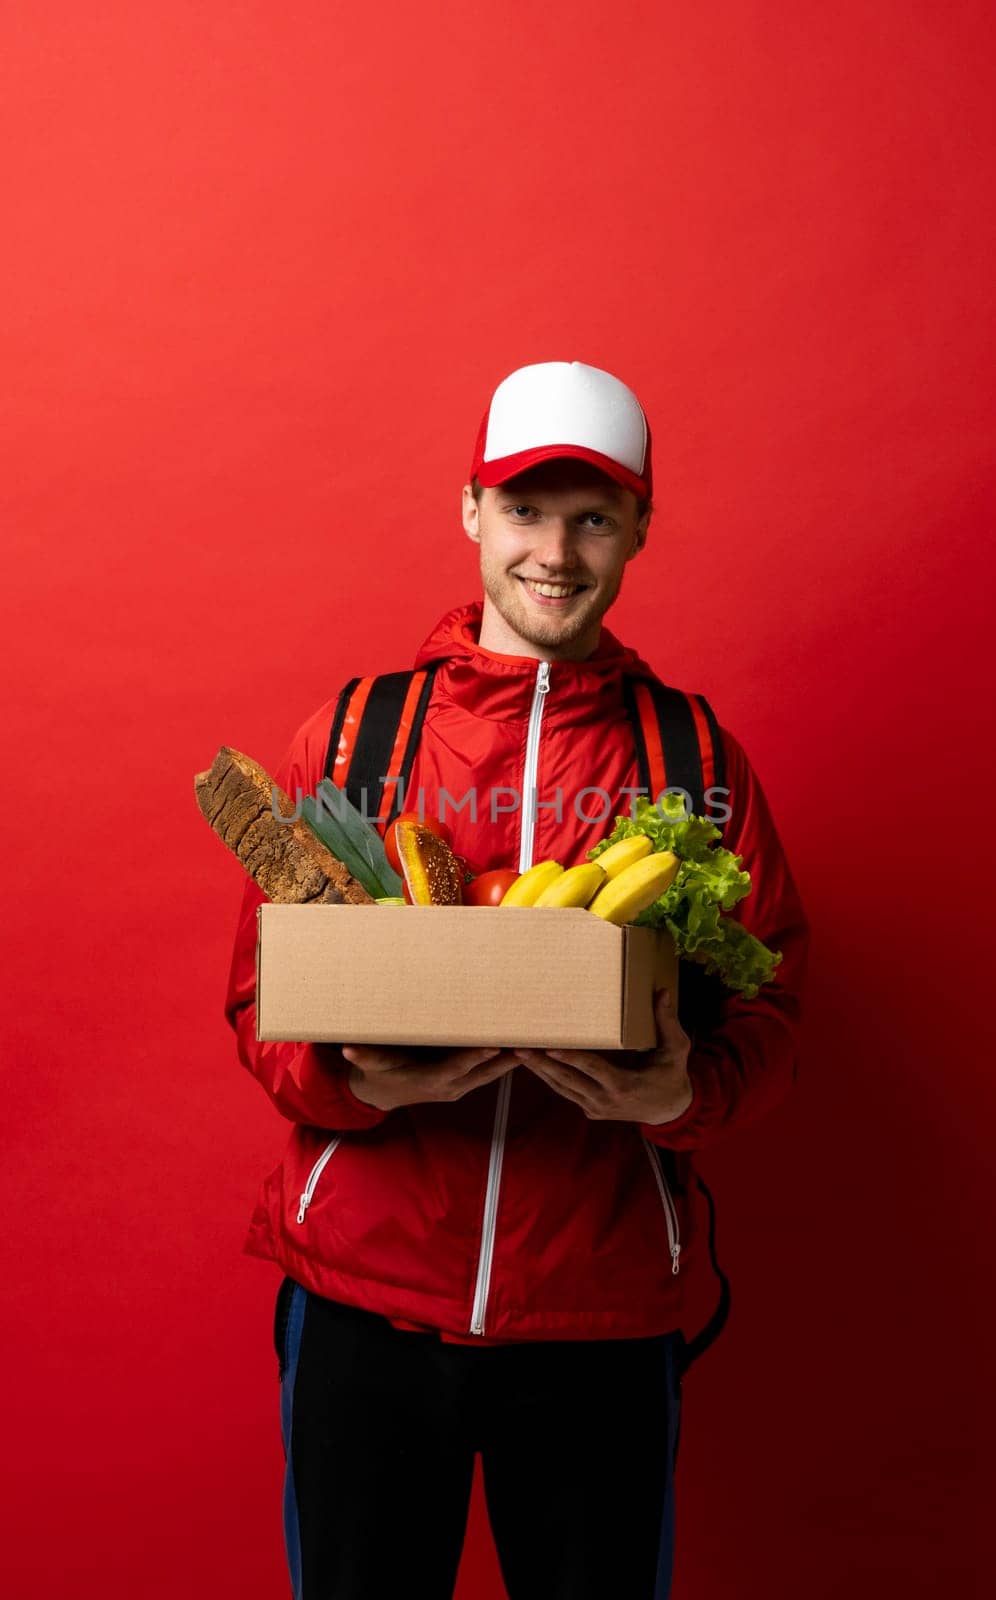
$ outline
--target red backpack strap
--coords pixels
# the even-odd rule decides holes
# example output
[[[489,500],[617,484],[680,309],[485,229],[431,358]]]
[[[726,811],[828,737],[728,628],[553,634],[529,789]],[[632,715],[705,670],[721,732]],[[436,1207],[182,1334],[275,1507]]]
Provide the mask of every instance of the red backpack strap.
[[[362,711],[373,679],[352,678],[339,693],[332,722],[323,775],[342,788],[350,766],[357,723]]]
[[[351,803],[383,833],[402,807],[420,737],[436,668],[435,662],[427,668],[351,680],[340,693],[333,719],[324,773],[347,796]]]
[[[655,679],[625,678],[623,685],[624,698],[633,728],[641,784],[648,790],[650,800],[655,801],[665,789],[683,788],[691,797],[691,812],[707,816],[708,790],[725,787],[725,762],[718,722],[705,696],[670,687]]]

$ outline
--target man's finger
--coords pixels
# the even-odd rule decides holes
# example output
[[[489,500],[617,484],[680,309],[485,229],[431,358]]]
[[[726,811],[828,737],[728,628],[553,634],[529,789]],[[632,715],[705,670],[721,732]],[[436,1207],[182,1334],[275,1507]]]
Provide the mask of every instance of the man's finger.
[[[395,1068],[405,1064],[406,1059],[404,1050],[393,1047],[349,1044],[341,1046],[341,1052],[346,1060],[366,1071],[377,1071]]]
[[[544,1057],[573,1068],[603,1087],[611,1087],[613,1067],[602,1056],[592,1051],[548,1049],[544,1051],[532,1050],[524,1050],[520,1052],[526,1064],[530,1065]]]
[[[511,1052],[503,1052],[491,1060],[483,1062],[455,1078],[450,1077],[445,1080],[446,1084],[457,1091],[456,1098],[461,1098],[465,1094],[496,1080],[513,1068],[519,1065],[518,1058]]]
[[[442,1064],[446,1069],[459,1075],[471,1071],[476,1067],[499,1056],[502,1052],[499,1047],[474,1047],[462,1049],[458,1048],[450,1051]]]
[[[541,1059],[529,1061],[524,1060],[523,1064],[559,1094],[573,1101],[587,1111],[595,1111],[598,1107],[586,1087],[592,1081],[567,1067],[549,1059],[545,1052],[530,1052]]]
[[[340,1047],[345,1059],[367,1071],[390,1070],[439,1066],[451,1072],[467,1070],[499,1054],[499,1047],[488,1047],[460,1049],[445,1052],[442,1059],[423,1061],[420,1057],[421,1047],[350,1045]]]
[[[668,988],[662,988],[654,993],[654,1010],[660,1044],[675,1044],[687,1038],[678,1019],[671,992]]]
[[[447,1088],[465,1083],[488,1083],[488,1077],[496,1077],[510,1068],[519,1066],[519,1058],[510,1050],[452,1050],[447,1053],[441,1061],[432,1062],[432,1067],[415,1067],[419,1075],[430,1074],[425,1080],[438,1088]]]

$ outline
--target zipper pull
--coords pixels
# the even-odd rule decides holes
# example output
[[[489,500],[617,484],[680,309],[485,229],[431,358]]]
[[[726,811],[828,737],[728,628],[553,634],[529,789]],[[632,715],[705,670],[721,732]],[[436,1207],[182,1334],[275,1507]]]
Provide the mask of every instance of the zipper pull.
[[[545,694],[549,691],[550,663],[542,660],[539,664],[536,687],[536,693]]]
[[[301,1194],[299,1209],[297,1215],[297,1222],[302,1225],[305,1220],[305,1214],[310,1202],[310,1197],[306,1192]]]
[[[672,1266],[672,1275],[678,1275],[679,1271],[679,1257],[681,1249],[681,1244],[676,1242],[671,1248]]]

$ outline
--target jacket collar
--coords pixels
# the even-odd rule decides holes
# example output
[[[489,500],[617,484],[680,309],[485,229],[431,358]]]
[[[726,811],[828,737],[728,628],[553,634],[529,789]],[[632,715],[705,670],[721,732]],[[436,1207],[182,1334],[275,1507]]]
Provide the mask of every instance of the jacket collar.
[[[478,600],[452,609],[442,617],[418,651],[415,660],[416,669],[439,660],[437,680],[444,694],[472,715],[493,720],[528,719],[536,685],[538,662],[533,657],[501,654],[482,648],[478,642],[484,602]],[[653,677],[652,668],[603,626],[597,650],[583,661],[556,661],[550,664],[550,693],[544,715],[555,721],[589,722],[618,714],[623,709],[622,676]]]

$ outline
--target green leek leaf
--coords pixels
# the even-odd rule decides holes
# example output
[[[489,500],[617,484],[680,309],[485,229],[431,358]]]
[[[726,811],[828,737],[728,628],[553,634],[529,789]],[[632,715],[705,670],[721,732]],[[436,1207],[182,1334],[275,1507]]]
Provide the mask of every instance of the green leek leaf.
[[[364,887],[373,899],[398,896],[403,888],[402,881],[387,860],[382,839],[373,824],[360,814],[342,791],[327,778],[323,778],[313,795],[302,799],[302,816],[313,833]]]

